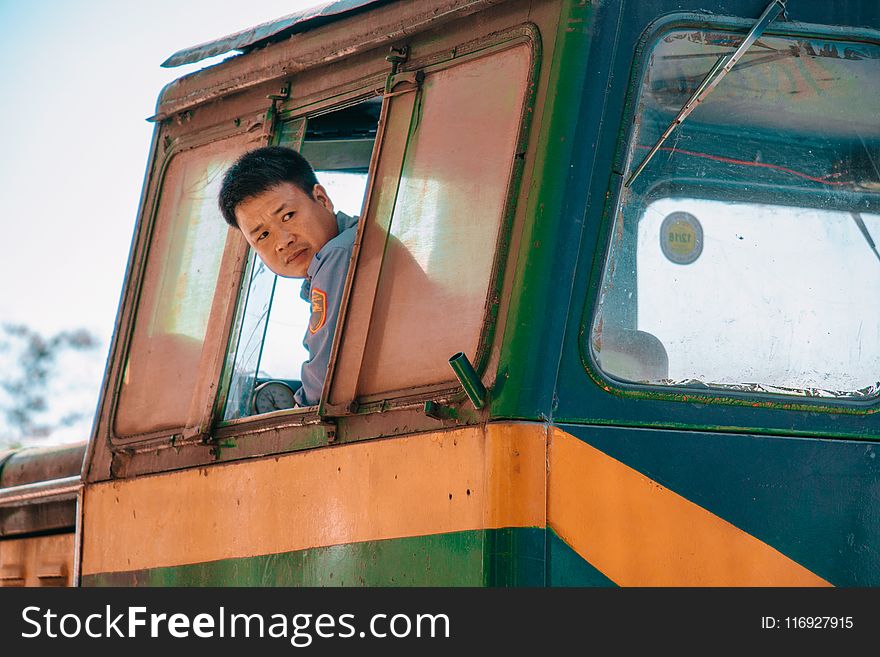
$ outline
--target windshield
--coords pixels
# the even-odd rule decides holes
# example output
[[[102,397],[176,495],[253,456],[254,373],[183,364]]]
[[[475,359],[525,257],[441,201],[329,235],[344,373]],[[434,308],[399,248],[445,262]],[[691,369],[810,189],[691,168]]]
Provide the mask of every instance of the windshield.
[[[880,260],[875,245],[880,238],[880,125],[875,108],[880,106],[880,48],[872,44],[807,38],[761,36],[727,76],[670,137],[618,201],[599,302],[592,325],[589,348],[599,368],[615,379],[649,384],[757,391],[791,395],[859,398],[877,393],[880,374]],[[629,176],[719,58],[734,51],[744,36],[725,31],[675,30],[660,36],[649,51],[627,158]]]

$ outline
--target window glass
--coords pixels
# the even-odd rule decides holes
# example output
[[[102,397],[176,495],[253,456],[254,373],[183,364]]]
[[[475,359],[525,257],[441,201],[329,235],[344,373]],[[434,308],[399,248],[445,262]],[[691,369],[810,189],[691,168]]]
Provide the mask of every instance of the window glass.
[[[250,136],[240,136],[184,151],[174,156],[165,174],[140,296],[129,354],[123,375],[115,424],[117,435],[130,435],[185,426],[199,420],[197,416],[210,393],[204,366],[213,360],[213,353],[204,347],[209,338],[222,332],[227,299],[214,294],[218,286],[228,287],[232,283],[233,267],[222,267],[223,259],[234,257],[234,243],[217,207],[217,196],[223,171],[245,148]]]
[[[531,47],[523,45],[427,73],[413,118],[388,238],[363,242],[361,259],[383,258],[358,385],[361,396],[455,380],[447,359],[461,350],[474,360],[486,318],[487,300],[520,128],[531,62]]]
[[[614,378],[632,382],[823,397],[861,397],[876,394],[880,384],[880,252],[880,126],[875,109],[880,105],[880,48],[870,44],[807,38],[762,37],[672,136],[618,200],[598,306],[588,344],[599,367]],[[726,32],[677,30],[663,35],[653,46],[641,88],[624,180],[634,170],[719,58],[736,48],[743,37]]]

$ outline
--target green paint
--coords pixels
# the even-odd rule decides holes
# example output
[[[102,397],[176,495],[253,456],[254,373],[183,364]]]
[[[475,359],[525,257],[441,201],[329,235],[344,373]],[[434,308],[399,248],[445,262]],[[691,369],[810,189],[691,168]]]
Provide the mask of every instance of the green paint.
[[[541,585],[544,577],[544,530],[537,528],[510,528],[497,530],[481,530],[357,543],[245,558],[239,558],[172,567],[84,576],[82,586],[487,586],[520,586]]]
[[[545,582],[545,556],[546,530],[539,528],[506,528],[486,531],[484,547],[484,566],[486,570],[484,581],[487,586],[500,587],[528,587],[543,586]]]
[[[560,18],[547,85],[546,102],[541,119],[534,169],[528,181],[529,193],[513,288],[503,340],[502,355],[491,407],[494,417],[539,417],[549,411],[549,399],[554,384],[544,377],[547,359],[558,360],[558,345],[549,344],[545,335],[549,320],[563,316],[554,304],[556,285],[550,286],[559,254],[554,248],[566,228],[560,220],[567,200],[567,182],[574,140],[566,137],[574,133],[579,111],[583,80],[589,65],[590,32],[595,10],[592,3],[564,2]]]
[[[551,529],[547,530],[547,586],[562,587],[613,587],[617,585],[582,557]]]
[[[877,446],[863,442],[806,438],[731,435],[722,433],[566,425],[563,430],[763,542],[837,586],[877,586],[880,582],[880,555],[875,547],[880,543],[880,459],[876,458]],[[551,574],[553,570],[553,551],[548,558]]]

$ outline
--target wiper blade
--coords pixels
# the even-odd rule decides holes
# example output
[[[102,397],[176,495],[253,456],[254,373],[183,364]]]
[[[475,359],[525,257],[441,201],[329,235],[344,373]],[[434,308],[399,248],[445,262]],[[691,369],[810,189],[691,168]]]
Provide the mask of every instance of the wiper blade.
[[[860,231],[871,249],[880,261],[880,252],[878,252],[877,247],[873,240],[869,231],[860,213],[852,210],[851,215],[855,221]]]
[[[771,22],[785,9],[785,0],[773,0],[764,11],[756,23],[736,50],[732,54],[721,56],[661,136],[623,186],[629,187],[640,174],[672,133],[718,84],[730,71],[742,56],[763,33]]]

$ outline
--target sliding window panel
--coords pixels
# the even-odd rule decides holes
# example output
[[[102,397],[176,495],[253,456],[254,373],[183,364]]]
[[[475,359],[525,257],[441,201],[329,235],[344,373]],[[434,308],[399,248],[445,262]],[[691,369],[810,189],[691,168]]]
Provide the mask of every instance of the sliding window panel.
[[[206,422],[219,377],[221,340],[227,329],[241,270],[242,247],[240,236],[228,228],[218,210],[217,197],[224,172],[240,154],[260,145],[254,135],[243,134],[177,152],[170,161],[164,174],[128,355],[119,388],[114,427],[118,438],[189,428],[198,432]]]
[[[463,350],[474,362],[487,319],[488,296],[494,280],[497,247],[504,217],[528,87],[532,55],[531,46],[524,44],[427,72],[408,143],[386,244],[373,243],[384,252],[357,389],[359,400],[404,394],[415,388],[455,382],[448,358]]]

